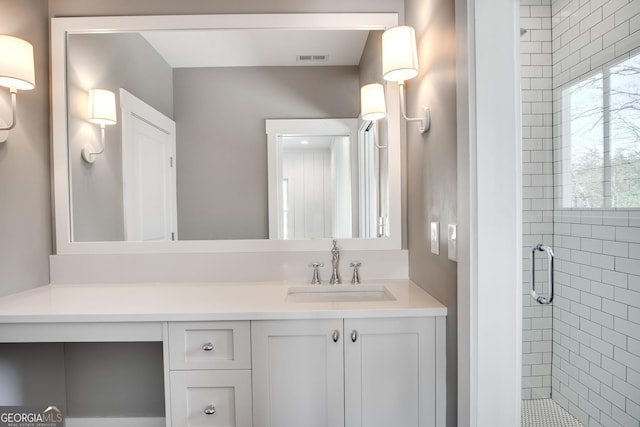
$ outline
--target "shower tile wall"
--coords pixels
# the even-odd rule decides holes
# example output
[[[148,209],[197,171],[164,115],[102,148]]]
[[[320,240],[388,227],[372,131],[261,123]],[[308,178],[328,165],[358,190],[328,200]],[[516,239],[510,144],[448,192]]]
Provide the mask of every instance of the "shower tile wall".
[[[554,135],[557,209],[554,217],[557,297],[554,301],[553,322],[553,365],[552,398],[587,426],[640,427],[640,209],[593,210],[561,209],[561,190],[562,154],[560,94],[562,89],[581,76],[589,75],[610,63],[640,52],[640,0],[559,0],[552,3],[554,90]]]
[[[551,394],[552,328],[552,306],[543,306],[533,301],[529,294],[529,255],[532,247],[540,243],[553,246],[553,175],[552,142],[552,66],[551,43],[551,0],[521,0],[521,27],[527,31],[520,39],[523,137],[523,256],[523,292],[522,399],[549,398]],[[546,283],[546,265],[542,264],[543,255],[537,257],[536,282],[541,285]]]

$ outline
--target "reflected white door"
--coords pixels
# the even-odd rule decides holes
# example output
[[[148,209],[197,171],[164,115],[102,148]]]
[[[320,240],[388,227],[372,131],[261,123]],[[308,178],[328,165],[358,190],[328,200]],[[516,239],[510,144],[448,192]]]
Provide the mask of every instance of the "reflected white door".
[[[125,90],[120,88],[120,97],[122,110],[124,206],[125,241],[156,241],[177,239],[177,212],[175,155],[176,148],[175,123],[167,117]]]

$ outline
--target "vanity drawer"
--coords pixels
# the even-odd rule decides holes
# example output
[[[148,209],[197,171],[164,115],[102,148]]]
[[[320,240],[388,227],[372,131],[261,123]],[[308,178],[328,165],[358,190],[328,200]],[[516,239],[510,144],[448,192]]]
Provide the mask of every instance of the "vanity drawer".
[[[246,321],[238,321],[236,322],[175,322],[169,323],[169,357],[171,370],[210,369],[250,369],[251,365],[250,354],[250,323]]]
[[[170,373],[171,385],[172,426],[189,427],[211,426],[238,427],[252,427],[251,371],[247,370],[199,371],[174,371]]]

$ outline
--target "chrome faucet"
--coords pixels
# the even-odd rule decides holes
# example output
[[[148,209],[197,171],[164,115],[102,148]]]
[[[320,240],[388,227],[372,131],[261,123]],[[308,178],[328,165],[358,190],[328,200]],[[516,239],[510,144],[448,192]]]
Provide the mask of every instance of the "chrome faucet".
[[[341,284],[341,280],[338,268],[339,268],[340,252],[339,248],[337,246],[337,240],[333,240],[333,246],[331,250],[332,258],[332,274],[328,284],[334,285],[337,284]]]

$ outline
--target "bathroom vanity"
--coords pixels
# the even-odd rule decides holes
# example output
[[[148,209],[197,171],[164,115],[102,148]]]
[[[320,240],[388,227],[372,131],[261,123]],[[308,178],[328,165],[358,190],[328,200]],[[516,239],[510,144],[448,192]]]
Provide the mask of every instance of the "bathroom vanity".
[[[51,26],[52,120],[56,249],[50,260],[50,285],[0,298],[0,346],[56,344],[55,357],[42,356],[39,362],[22,362],[21,355],[34,353],[30,347],[15,353],[17,377],[39,363],[59,360],[45,371],[62,371],[57,395],[68,404],[67,426],[98,427],[102,426],[373,427],[441,427],[445,425],[446,397],[446,308],[415,284],[404,278],[408,277],[408,254],[403,248],[400,108],[389,102],[387,117],[380,126],[359,118],[359,82],[381,80],[380,32],[399,24],[397,13],[268,14],[52,18]],[[359,40],[354,63],[301,68],[270,64],[233,70],[234,75],[248,73],[245,83],[229,84],[229,76],[205,77],[215,88],[200,86],[186,90],[181,82],[194,80],[182,67],[155,67],[152,37],[165,35],[169,38],[198,35],[191,43],[177,43],[181,51],[197,52],[222,45],[239,39],[273,37],[316,39],[342,49],[347,40]],[[329,136],[340,137],[340,178],[332,186],[342,190],[321,200],[305,196],[328,212],[344,211],[339,220],[328,214],[301,237],[284,225],[296,223],[283,196],[285,135],[302,131],[278,126],[300,125],[299,117],[313,118],[326,131],[326,119],[348,116],[351,127]],[[135,180],[126,173],[125,145],[138,140],[128,137],[127,91],[167,116],[172,116],[182,133],[176,152],[158,162],[178,175],[164,193],[198,203],[150,213],[142,223],[130,224],[145,197],[121,195]],[[101,131],[86,119],[87,92],[98,87],[120,94],[121,111],[116,124],[106,131],[105,153],[92,164],[81,159],[82,148]],[[339,239],[342,266],[362,264],[365,280],[362,285],[308,285],[309,264],[327,262],[333,236]],[[269,100],[267,107],[286,106],[290,111],[264,109],[248,114],[246,96],[225,96],[223,90],[243,88],[257,79],[252,73],[277,70],[277,81],[290,81],[291,72],[303,80],[299,87],[251,97]],[[205,98],[185,106],[179,99],[155,99],[174,94]],[[131,230],[154,230],[154,225],[170,225],[157,238]],[[182,48],[212,37],[223,37],[203,48]],[[386,85],[386,97],[397,99],[398,85]],[[289,91],[305,103],[295,104],[282,98]],[[229,221],[214,230],[209,228],[227,212]],[[4,387],[19,396],[20,379]],[[240,150],[240,163],[229,163],[233,150]],[[189,136],[189,131],[204,126],[204,136]],[[337,246],[333,249],[334,272],[338,267]],[[321,90],[322,96],[308,96],[309,88]],[[189,123],[203,112],[205,121]],[[209,105],[212,100],[222,101],[222,108]],[[202,159],[220,162],[197,166]],[[241,109],[233,110],[231,101],[239,101]],[[231,209],[229,200],[244,203]],[[304,136],[322,136],[305,129]],[[118,54],[113,59],[95,52]],[[146,67],[120,66],[136,62]],[[222,130],[229,125],[233,139]],[[188,145],[203,140],[202,148]],[[175,90],[157,91],[172,84]],[[192,225],[200,234],[187,232]]]
[[[0,299],[0,343],[89,343],[156,342],[162,345],[165,418],[68,418],[67,426],[195,426],[206,425],[247,427],[278,426],[443,426],[445,418],[445,326],[446,308],[412,282],[405,280],[370,281],[362,285],[313,286],[279,282],[244,283],[80,285],[50,285]],[[76,389],[66,393],[83,393]]]

